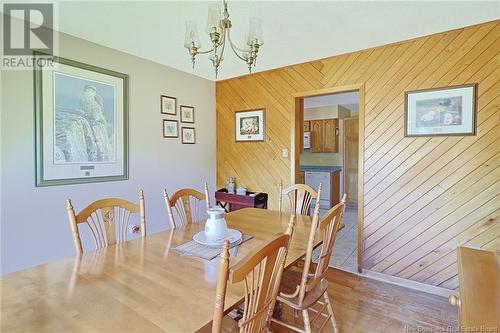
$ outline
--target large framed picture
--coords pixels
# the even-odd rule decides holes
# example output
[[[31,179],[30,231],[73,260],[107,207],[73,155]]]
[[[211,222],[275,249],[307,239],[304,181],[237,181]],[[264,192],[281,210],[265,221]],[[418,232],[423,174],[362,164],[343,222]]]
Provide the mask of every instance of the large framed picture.
[[[53,59],[57,64],[56,69],[34,68],[35,90],[36,151],[36,186],[45,186],[123,180],[128,179],[128,75],[63,58],[57,57]],[[35,57],[44,57],[42,53],[35,52]]]
[[[265,108],[260,109],[239,111],[235,111],[235,139],[237,142],[252,141],[265,141]]]
[[[476,129],[477,89],[477,84],[468,84],[459,86],[447,87],[405,92],[405,136],[411,137],[416,136],[457,136],[476,135]]]

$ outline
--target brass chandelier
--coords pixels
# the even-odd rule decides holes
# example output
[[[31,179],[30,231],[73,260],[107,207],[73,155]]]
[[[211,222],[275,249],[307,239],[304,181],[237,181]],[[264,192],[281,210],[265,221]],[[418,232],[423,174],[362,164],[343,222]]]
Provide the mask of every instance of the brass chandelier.
[[[230,47],[236,56],[247,64],[250,73],[256,64],[256,60],[259,49],[263,44],[262,28],[260,18],[250,18],[249,30],[246,40],[246,46],[243,48],[236,46],[231,39],[230,33],[232,25],[229,16],[227,0],[223,0],[223,12],[218,4],[209,4],[206,31],[210,38],[212,44],[209,50],[202,51],[197,29],[196,22],[190,21],[186,22],[185,46],[188,50],[192,60],[193,70],[195,65],[195,57],[199,54],[208,54],[211,61],[217,78],[219,67],[224,58],[224,53],[226,46],[226,41],[229,42]]]

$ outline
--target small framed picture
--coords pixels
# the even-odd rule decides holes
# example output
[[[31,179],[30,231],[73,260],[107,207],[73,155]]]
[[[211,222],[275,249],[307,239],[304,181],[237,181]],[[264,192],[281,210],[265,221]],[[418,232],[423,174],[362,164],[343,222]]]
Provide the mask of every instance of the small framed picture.
[[[182,143],[185,144],[195,144],[196,141],[195,136],[195,128],[189,127],[182,127],[181,130],[181,135]]]
[[[194,107],[190,106],[181,105],[180,108],[180,116],[181,122],[186,123],[194,123]]]
[[[252,110],[236,111],[235,114],[235,142],[254,141],[265,141],[265,109],[263,108],[261,109]]]
[[[177,113],[176,104],[176,99],[177,98],[164,95],[161,95],[161,114],[174,115],[178,114]]]
[[[466,85],[447,87],[405,92],[405,136],[409,137],[426,136],[459,136],[476,135],[476,129],[477,89],[477,84],[468,84]]]
[[[166,138],[177,138],[178,136],[178,121],[176,120],[168,120],[164,119],[163,122],[163,137]]]

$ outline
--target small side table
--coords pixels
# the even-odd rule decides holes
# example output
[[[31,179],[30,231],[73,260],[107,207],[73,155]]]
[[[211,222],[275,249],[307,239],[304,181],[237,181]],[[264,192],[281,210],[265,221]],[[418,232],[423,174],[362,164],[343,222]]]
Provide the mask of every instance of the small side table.
[[[227,189],[222,188],[215,192],[215,196],[216,204],[225,209],[226,213],[227,212],[235,211],[244,208],[256,208],[267,209],[268,195],[267,193],[246,192],[246,195],[239,195],[231,193],[228,193]]]

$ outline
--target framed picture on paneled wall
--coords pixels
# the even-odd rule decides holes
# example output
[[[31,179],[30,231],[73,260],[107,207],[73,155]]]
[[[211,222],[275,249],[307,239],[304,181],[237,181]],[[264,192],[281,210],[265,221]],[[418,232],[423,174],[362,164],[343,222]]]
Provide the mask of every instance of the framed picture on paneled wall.
[[[447,87],[405,92],[405,136],[411,137],[424,136],[457,136],[476,135],[476,129],[477,89],[477,84],[468,84],[459,86]]]
[[[35,90],[36,186],[60,185],[109,181],[128,179],[128,76],[129,75],[58,57],[53,60],[57,62],[57,69],[44,69],[34,66]],[[35,57],[45,57],[42,53],[35,52]]]
[[[253,110],[235,111],[235,138],[236,142],[255,141],[265,141],[265,109],[257,109]]]

